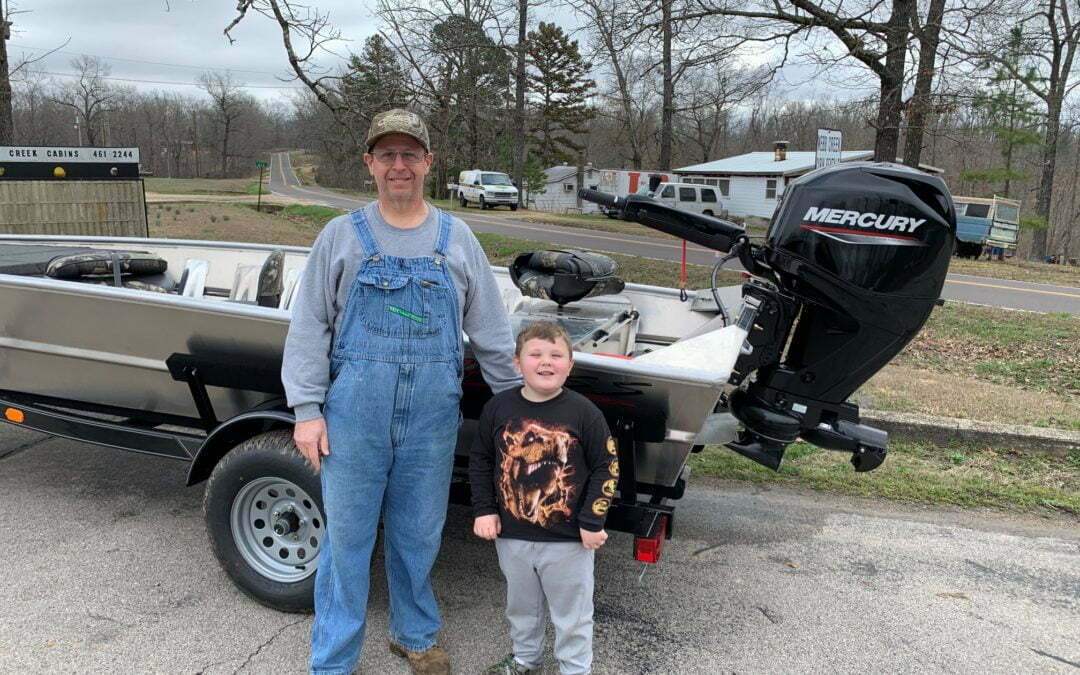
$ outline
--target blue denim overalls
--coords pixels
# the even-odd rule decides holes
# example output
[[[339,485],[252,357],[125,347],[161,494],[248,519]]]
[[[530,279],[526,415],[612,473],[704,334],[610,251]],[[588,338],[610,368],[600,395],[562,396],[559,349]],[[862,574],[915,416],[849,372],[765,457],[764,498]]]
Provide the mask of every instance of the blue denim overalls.
[[[429,576],[441,543],[460,414],[462,351],[459,301],[444,257],[451,231],[450,217],[441,211],[434,256],[400,258],[381,254],[362,210],[352,212],[352,222],[367,257],[361,262],[350,290],[331,357],[331,382],[324,405],[331,454],[322,459],[321,479],[327,524],[316,577],[311,666],[312,672],[350,673],[355,666],[363,643],[371,561],[380,513],[384,521],[384,547],[389,591],[391,640],[415,652],[434,646],[441,621]]]

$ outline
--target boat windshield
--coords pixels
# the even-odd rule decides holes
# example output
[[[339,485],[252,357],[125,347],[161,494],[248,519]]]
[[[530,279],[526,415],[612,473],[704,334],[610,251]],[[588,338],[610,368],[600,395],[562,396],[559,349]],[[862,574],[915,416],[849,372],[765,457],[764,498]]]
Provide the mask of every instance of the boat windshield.
[[[507,186],[511,186],[512,184],[509,177],[505,174],[501,173],[483,173],[481,177],[481,183],[484,185]]]

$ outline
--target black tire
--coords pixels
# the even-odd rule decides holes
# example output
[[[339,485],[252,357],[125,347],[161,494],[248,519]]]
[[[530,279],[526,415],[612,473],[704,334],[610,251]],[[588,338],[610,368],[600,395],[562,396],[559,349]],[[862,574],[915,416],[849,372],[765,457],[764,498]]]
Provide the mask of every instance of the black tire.
[[[518,207],[517,205],[510,205],[510,207],[509,207],[511,211],[517,211]]]
[[[479,207],[483,210],[489,209],[489,205],[486,204],[485,199],[483,195],[482,194],[479,198]]]
[[[214,468],[204,493],[204,515],[211,546],[224,570],[244,593],[264,605],[285,612],[312,612],[315,575],[322,535],[325,531],[320,480],[295,448],[291,429],[267,432],[249,439],[229,451]],[[273,529],[280,512],[299,519],[297,529],[282,536]]]
[[[468,201],[462,193],[461,195],[459,195],[460,202],[460,206],[463,208],[467,208],[468,206]]]
[[[714,214],[712,210],[705,210],[704,212],[703,210],[703,215],[709,216],[713,218]]]

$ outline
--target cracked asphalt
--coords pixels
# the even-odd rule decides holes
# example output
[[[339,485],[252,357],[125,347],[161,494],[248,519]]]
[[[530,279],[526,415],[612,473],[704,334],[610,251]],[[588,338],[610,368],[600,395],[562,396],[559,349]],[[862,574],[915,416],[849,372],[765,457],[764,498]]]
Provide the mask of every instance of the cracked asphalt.
[[[993,513],[917,507],[699,480],[677,507],[675,531],[659,566],[643,570],[629,558],[630,538],[615,534],[597,558],[595,673],[866,672],[1078,672],[1080,668],[1080,526],[1074,521],[1045,521]],[[281,673],[304,671],[310,616],[278,613],[251,602],[228,581],[210,551],[201,519],[202,488],[185,488],[183,463],[118,452],[0,425],[0,523],[5,571],[0,616],[0,672]],[[446,620],[443,638],[459,673],[475,673],[507,651],[507,633],[501,614],[503,591],[493,547],[472,537],[467,511],[452,506],[435,578]],[[362,673],[405,674],[409,669],[385,648],[387,617],[385,584],[376,572]]]

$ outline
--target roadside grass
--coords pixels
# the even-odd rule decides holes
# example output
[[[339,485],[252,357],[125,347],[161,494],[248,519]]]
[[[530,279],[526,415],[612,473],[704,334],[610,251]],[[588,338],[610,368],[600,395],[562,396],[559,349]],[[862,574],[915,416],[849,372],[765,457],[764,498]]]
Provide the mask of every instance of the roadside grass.
[[[1071,399],[1080,398],[1080,320],[1067,314],[1040,314],[949,302],[935,309],[921,332],[900,354],[894,364],[961,375],[989,382],[1042,392],[1052,392]]]
[[[855,473],[846,455],[800,442],[789,447],[780,470],[773,472],[721,446],[707,446],[703,452],[692,456],[690,461],[694,474],[755,483],[802,487],[839,494],[880,498],[926,504],[950,504],[963,507],[990,507],[1024,513],[1063,514],[1080,519],[1080,452],[1064,460],[1003,449],[961,444],[939,447],[930,444],[892,442],[885,463],[873,472]]]
[[[1001,261],[971,260],[953,256],[948,270],[952,273],[1028,282],[1041,283],[1063,286],[1080,287],[1080,267],[1076,266],[1054,265],[1032,261],[1012,259]]]
[[[1043,391],[985,381],[974,376],[943,372],[939,369],[919,368],[894,362],[886,366],[860,388],[852,398],[864,409],[911,413],[1050,428],[1057,428],[1080,432],[1080,397],[1064,395],[1053,391]]]
[[[147,192],[167,194],[208,194],[217,195],[256,194],[250,191],[258,183],[248,178],[220,179],[212,179],[194,178],[190,179],[168,178],[144,178],[144,185]]]

